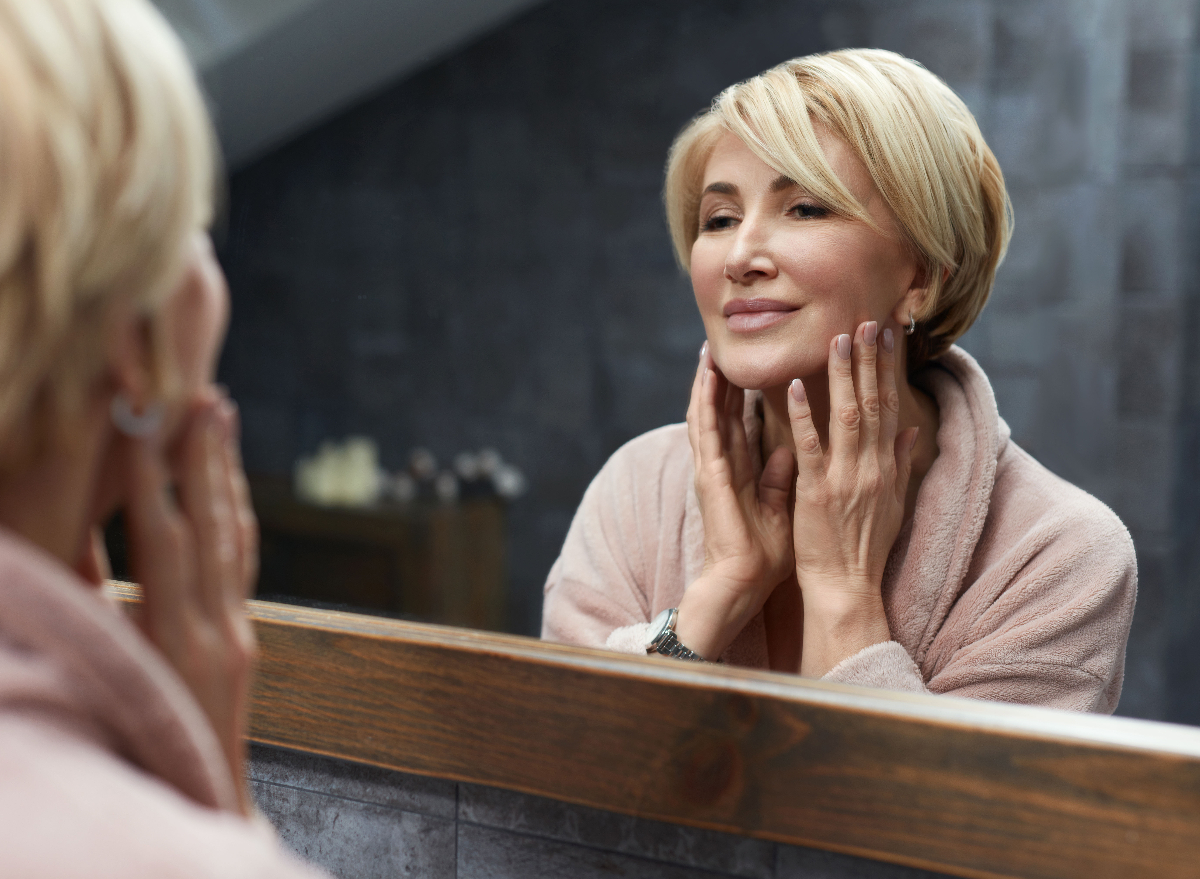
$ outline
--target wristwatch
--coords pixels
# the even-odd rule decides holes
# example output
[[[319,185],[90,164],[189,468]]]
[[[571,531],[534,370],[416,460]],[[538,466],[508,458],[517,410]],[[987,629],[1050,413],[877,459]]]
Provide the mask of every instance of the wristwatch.
[[[705,662],[704,658],[682,644],[675,633],[675,627],[678,615],[678,608],[669,608],[662,611],[651,623],[651,637],[646,646],[647,654],[655,652],[669,657],[701,662]]]

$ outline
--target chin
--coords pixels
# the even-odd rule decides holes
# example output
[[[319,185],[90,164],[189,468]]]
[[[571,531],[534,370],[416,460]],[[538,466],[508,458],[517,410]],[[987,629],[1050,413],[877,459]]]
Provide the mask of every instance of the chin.
[[[747,390],[761,390],[786,385],[796,378],[804,379],[813,374],[826,368],[827,360],[822,356],[814,363],[811,358],[799,358],[792,351],[790,356],[774,356],[765,352],[740,351],[735,353],[717,352],[714,357],[723,374],[732,384]]]

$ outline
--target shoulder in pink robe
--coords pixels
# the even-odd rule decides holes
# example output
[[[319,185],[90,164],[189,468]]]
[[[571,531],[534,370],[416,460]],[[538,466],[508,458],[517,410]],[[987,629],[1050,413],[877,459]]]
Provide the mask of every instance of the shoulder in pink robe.
[[[41,550],[8,532],[0,530],[0,835],[0,876],[51,879],[164,879],[170,877],[317,879],[319,875],[286,852],[266,821],[254,823],[235,813],[236,790],[214,733],[190,690],[114,603]]]

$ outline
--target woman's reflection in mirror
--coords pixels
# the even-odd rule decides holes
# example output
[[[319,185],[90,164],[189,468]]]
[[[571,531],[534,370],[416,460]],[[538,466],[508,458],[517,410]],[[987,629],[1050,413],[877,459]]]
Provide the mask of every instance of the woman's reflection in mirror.
[[[1136,564],[1130,535],[1107,506],[1049,472],[1012,442],[984,372],[955,342],[972,325],[986,302],[1011,233],[1012,213],[1001,170],[968,108],[941,80],[911,60],[880,50],[849,50],[791,60],[726,91],[679,135],[670,152],[665,189],[667,216],[678,260],[689,273],[707,337],[692,387],[687,422],[654,430],[619,448],[588,488],[545,587],[543,638],[634,653],[657,652],[879,687],[1102,712],[1116,708],[1136,590]]]

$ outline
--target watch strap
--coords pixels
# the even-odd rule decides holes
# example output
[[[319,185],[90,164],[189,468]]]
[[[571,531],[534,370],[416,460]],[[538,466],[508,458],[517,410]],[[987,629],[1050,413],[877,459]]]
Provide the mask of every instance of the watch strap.
[[[674,629],[678,616],[678,608],[671,608],[668,613],[666,622],[650,646],[648,652],[652,651],[668,657],[700,662],[705,662],[704,658],[681,643]]]

